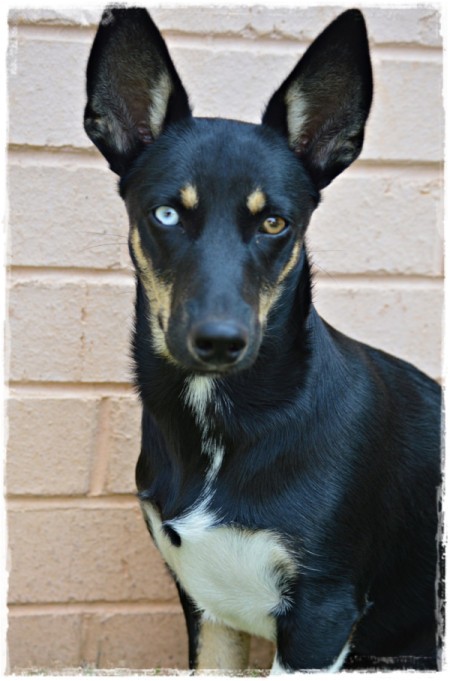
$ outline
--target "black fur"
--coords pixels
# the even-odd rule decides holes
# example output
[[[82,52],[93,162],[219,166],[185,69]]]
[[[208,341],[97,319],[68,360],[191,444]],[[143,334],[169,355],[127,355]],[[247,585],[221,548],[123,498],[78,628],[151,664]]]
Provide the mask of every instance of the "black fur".
[[[155,504],[164,522],[179,515],[199,499],[208,463],[201,451],[201,430],[183,397],[186,379],[194,374],[214,375],[217,388],[205,414],[209,435],[224,444],[225,456],[214,486],[212,510],[220,511],[221,524],[251,529],[271,529],[285,540],[299,564],[298,576],[287,587],[295,605],[277,619],[277,655],[285,669],[322,669],[332,664],[352,634],[352,650],[346,668],[435,669],[439,666],[436,588],[439,486],[441,479],[441,397],[438,385],[410,364],[344,336],[319,317],[312,304],[310,267],[303,237],[321,190],[359,155],[372,96],[372,78],[364,19],[356,9],[344,13],[323,32],[269,102],[261,126],[219,119],[193,119],[187,98],[159,33],[144,10],[109,9],[96,37],[88,67],[86,130],[120,177],[120,190],[142,248],[141,256],[130,241],[131,252],[138,273],[133,348],[137,385],[143,406],[142,445],[136,476],[140,497]],[[170,311],[166,329],[161,317],[151,323],[152,305],[142,252],[162,288],[170,289]],[[177,583],[190,635],[190,667],[196,664],[199,615],[191,598]],[[170,94],[156,124],[148,121],[162,75],[170,85]],[[155,207],[172,206],[181,218],[174,228],[159,224]],[[280,215],[287,221],[287,229],[274,236],[260,231],[263,220]],[[261,291],[280,292],[265,321],[259,318]],[[198,204],[187,208],[180,200],[180,189],[188,183],[198,191]],[[262,189],[266,202],[262,210],[250,211],[245,201],[255,188]],[[168,351],[162,353],[154,346],[158,324]],[[288,266],[296,243],[302,244],[299,256]],[[168,529],[174,547],[182,540]]]

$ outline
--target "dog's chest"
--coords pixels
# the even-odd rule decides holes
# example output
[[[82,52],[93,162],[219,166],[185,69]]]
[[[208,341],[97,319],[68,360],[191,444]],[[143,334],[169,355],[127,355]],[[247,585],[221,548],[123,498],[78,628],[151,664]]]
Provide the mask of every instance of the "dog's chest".
[[[219,621],[237,629],[270,639],[275,638],[275,624],[274,615],[283,613],[289,606],[288,585],[295,572],[293,560],[276,533],[266,530],[254,531],[226,525],[217,525],[217,519],[208,509],[208,500],[203,500],[187,514],[163,524],[158,512],[152,504],[143,502],[143,511],[150,525],[155,542],[166,562],[176,576],[180,584],[202,611],[205,618]]]
[[[223,407],[223,401],[213,400],[217,395],[214,381],[204,377],[192,377],[186,384],[182,399],[192,413],[201,434],[201,455],[207,463],[203,489],[196,503],[164,523],[156,507],[149,502],[143,502],[142,506],[156,545],[180,584],[206,618],[217,620],[234,628],[271,639],[275,637],[275,616],[289,607],[288,589],[295,572],[295,566],[291,555],[277,534],[269,530],[256,530],[220,521],[220,510],[214,510],[215,490],[225,454],[224,443],[211,430],[206,414],[207,409],[212,407],[214,412]]]

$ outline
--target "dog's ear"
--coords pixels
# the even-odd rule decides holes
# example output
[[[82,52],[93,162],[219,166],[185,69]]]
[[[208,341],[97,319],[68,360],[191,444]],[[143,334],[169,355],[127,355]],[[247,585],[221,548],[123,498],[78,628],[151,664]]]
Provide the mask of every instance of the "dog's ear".
[[[302,160],[319,190],[323,188],[356,159],[362,148],[365,123],[369,113],[372,97],[372,74],[367,34],[363,15],[357,10],[347,10],[328,26],[311,45],[290,75],[272,97],[263,116],[263,123],[275,128],[287,136],[290,146]]]
[[[85,110],[84,123],[87,134],[109,162],[111,169],[120,175],[126,171],[130,164],[146,146],[156,139],[166,125],[191,116],[188,98],[170,57],[165,42],[146,10],[135,8],[115,8],[105,9],[92,47],[87,68],[87,105]]]

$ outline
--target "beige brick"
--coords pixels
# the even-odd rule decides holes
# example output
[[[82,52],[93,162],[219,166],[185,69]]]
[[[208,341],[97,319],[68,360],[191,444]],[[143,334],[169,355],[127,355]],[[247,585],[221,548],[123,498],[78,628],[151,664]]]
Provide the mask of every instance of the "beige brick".
[[[259,123],[265,105],[273,93],[297,62],[301,53],[265,51],[261,48],[245,51],[245,44],[239,45],[239,49],[208,48],[206,40],[203,44],[198,42],[189,47],[181,46],[174,42],[171,53],[182,80],[190,96],[195,115],[202,116],[223,117]]]
[[[170,32],[197,34],[203,36],[214,35],[244,38],[252,42],[262,38],[272,40],[276,44],[286,40],[297,40],[299,44],[313,40],[323,28],[337,16],[339,9],[331,7],[313,7],[279,8],[274,1],[271,6],[267,4],[249,7],[242,6],[230,7],[210,6],[187,8],[180,8],[177,12],[160,6],[151,10],[151,14],[161,31],[168,32],[170,41]]]
[[[93,625],[97,644],[96,658],[92,660],[98,667],[106,669],[116,668],[149,669],[173,668],[184,669],[188,668],[187,637],[184,617],[180,609],[176,612],[160,612],[144,614],[116,614],[99,616]]]
[[[46,673],[50,670],[61,670],[68,667],[75,667],[81,665],[80,652],[82,616],[78,614],[37,614],[27,615],[10,613],[7,639],[10,674],[22,669],[33,669],[37,672]]]
[[[94,505],[66,508],[64,504],[55,503],[46,508],[41,505],[20,510],[11,510],[9,514],[8,532],[11,560],[11,570],[9,580],[9,602],[14,603],[58,603],[82,601],[115,601],[127,600],[138,601],[155,599],[160,601],[173,599],[177,592],[149,536],[137,502],[135,507],[111,507],[99,508]]]
[[[10,9],[8,14],[9,24],[15,28],[19,24],[44,25],[55,27],[62,26],[76,27],[97,24],[101,16],[102,8],[100,7],[96,9],[65,8],[62,6],[51,9],[45,8],[18,8]]]
[[[250,7],[236,6],[192,5],[188,7],[165,8],[158,2],[147,2],[146,6],[150,9],[152,16],[162,31],[208,35],[212,34],[227,35],[237,35],[249,38],[271,37],[276,39],[305,40],[312,40],[322,28],[340,12],[341,8],[332,6],[312,7],[279,8],[275,2]],[[370,39],[379,44],[399,42],[404,45],[414,45],[439,46],[442,42],[440,31],[439,11],[432,7],[376,7],[365,6],[363,10],[369,25]],[[96,25],[101,17],[101,9],[81,9],[65,8],[58,10],[28,8],[10,10],[10,20],[14,23],[33,23],[37,22],[55,25]]]
[[[266,640],[256,637],[252,637],[251,641],[249,661],[249,667],[252,669],[270,669],[274,660],[275,650],[274,644]]]
[[[59,495],[85,494],[89,489],[89,476],[93,460],[97,434],[98,400],[93,399],[23,398],[12,398],[8,408],[8,453],[6,461],[6,484],[8,494]]]
[[[437,7],[428,6],[400,7],[392,5],[388,7],[362,7],[368,26],[369,40],[377,44],[399,44],[403,46],[413,46],[417,45],[438,48],[442,47],[442,33],[441,29],[442,13]]]
[[[111,398],[110,419],[110,437],[108,445],[109,455],[109,463],[106,486],[106,491],[113,493],[128,493],[136,491],[135,478],[135,469],[140,450],[141,412],[141,408],[137,397]]]
[[[160,6],[152,9],[151,13],[161,30],[203,34],[208,35],[212,33],[241,36],[250,39],[266,38],[276,40],[285,39],[310,42],[342,11],[341,7],[324,6],[312,7],[279,8],[275,2],[251,7],[198,7],[180,8],[175,11]],[[379,44],[391,44],[396,42],[406,45],[440,46],[442,43],[439,11],[435,8],[362,7],[368,25],[370,41]]]
[[[49,165],[39,165],[39,158],[31,155],[11,165],[9,173],[9,186],[11,251],[10,262],[17,266],[75,267],[116,269],[130,266],[127,244],[128,224],[124,205],[118,194],[113,174],[107,168],[94,168],[84,167],[77,162]]]
[[[413,363],[434,378],[442,377],[442,361],[441,326],[443,306],[442,288],[416,283],[412,285],[377,284],[372,286],[362,283],[330,285],[321,279],[315,289],[315,297],[319,313],[333,326],[350,336],[391,353]]]
[[[10,294],[9,334],[11,338],[10,379],[14,381],[58,381],[127,382],[131,380],[131,362],[129,356],[129,339],[133,313],[134,282],[131,276],[115,284],[101,282],[93,283],[80,279],[78,283],[73,282],[32,280],[13,284]]]
[[[155,669],[187,669],[187,636],[185,623],[181,608],[175,610],[153,609],[148,612],[127,612],[125,603],[121,612],[83,612],[75,614],[49,613],[33,614],[10,612],[9,620],[8,641],[10,674],[25,669],[46,672],[79,667],[134,670]],[[273,661],[274,647],[270,642],[253,637],[250,652],[250,669],[269,669]]]
[[[83,343],[82,318],[85,301],[87,296],[85,284],[52,285],[41,282],[30,281],[13,284],[9,298],[9,317],[10,355],[9,378],[14,381],[41,380],[53,381],[62,380],[80,380],[82,373],[81,367]]]
[[[11,50],[14,55],[10,64],[9,82],[9,138],[11,143],[18,144],[57,147],[79,147],[86,148],[91,145],[83,129],[83,114],[85,99],[85,69],[91,44],[67,40],[60,40],[56,31],[46,40],[29,39],[20,28],[13,36]]]
[[[443,272],[443,251],[441,202],[442,192],[440,179],[418,178],[400,173],[366,174],[360,175],[356,169],[339,177],[323,193],[323,199],[313,216],[308,231],[309,250],[313,261],[321,271],[330,274],[398,274],[440,276]]]
[[[362,158],[374,160],[389,159],[401,161],[441,161],[443,157],[443,139],[444,131],[442,85],[442,66],[438,63],[419,61],[383,60],[374,61],[374,101],[368,124]]]

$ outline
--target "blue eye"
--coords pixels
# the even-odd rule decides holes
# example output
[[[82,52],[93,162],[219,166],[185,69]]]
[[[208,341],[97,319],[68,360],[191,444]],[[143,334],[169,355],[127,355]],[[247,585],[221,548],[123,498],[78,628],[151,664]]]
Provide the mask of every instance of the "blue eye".
[[[180,221],[180,217],[177,211],[173,208],[169,206],[160,206],[153,210],[154,217],[163,225],[166,226],[173,226],[177,225]]]

